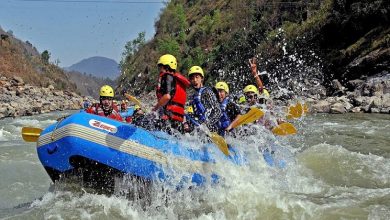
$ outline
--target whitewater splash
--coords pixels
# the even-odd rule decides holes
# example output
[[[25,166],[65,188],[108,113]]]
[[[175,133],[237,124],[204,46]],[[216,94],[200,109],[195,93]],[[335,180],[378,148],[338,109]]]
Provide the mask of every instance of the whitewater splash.
[[[4,136],[10,141],[1,141],[0,168],[2,176],[0,181],[2,200],[0,204],[0,217],[30,218],[35,215],[38,219],[62,218],[67,219],[72,218],[157,219],[298,219],[306,218],[318,219],[387,219],[390,215],[390,166],[388,146],[389,141],[388,137],[389,129],[385,122],[390,119],[383,115],[371,115],[371,120],[364,119],[364,129],[361,128],[363,122],[353,114],[343,116],[310,116],[295,123],[299,131],[299,135],[288,137],[275,137],[260,129],[258,134],[248,137],[243,140],[227,138],[228,142],[238,149],[239,153],[246,158],[247,162],[241,166],[225,163],[216,164],[216,170],[221,176],[220,184],[209,184],[202,187],[187,185],[178,190],[175,186],[157,182],[149,187],[151,199],[146,201],[133,194],[133,199],[129,200],[128,185],[131,181],[126,179],[118,182],[115,194],[110,196],[96,194],[86,188],[74,188],[55,186],[49,191],[50,181],[48,176],[37,159],[34,145],[14,140],[12,135],[21,124],[31,122],[15,120],[0,121]],[[262,156],[261,149],[275,143],[277,154],[286,159],[287,166],[283,169],[268,166]],[[21,120],[39,120],[37,126],[44,127],[46,123],[52,123],[59,115],[26,117]],[[181,137],[192,143],[191,146],[196,149],[200,144],[195,136]],[[351,140],[344,134],[355,134]],[[374,134],[364,134],[372,129]]]

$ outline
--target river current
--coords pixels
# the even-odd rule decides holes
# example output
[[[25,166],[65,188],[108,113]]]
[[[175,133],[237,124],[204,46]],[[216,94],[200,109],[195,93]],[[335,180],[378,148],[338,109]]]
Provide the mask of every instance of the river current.
[[[36,155],[36,143],[27,143],[22,140],[21,127],[36,127],[43,128],[55,122],[57,118],[73,112],[67,111],[34,116],[0,119],[0,219],[7,219],[390,219],[390,114],[375,114],[311,115],[291,122],[298,128],[298,134],[293,136],[278,137],[265,133],[250,141],[227,139],[243,152],[251,163],[243,166],[237,166],[230,164],[217,164],[217,172],[223,176],[223,183],[187,190],[158,192],[150,205],[146,206],[141,202],[118,195],[110,196],[92,193],[83,189],[72,190],[53,187],[50,179]],[[287,162],[286,168],[282,169],[268,166],[264,161],[257,146],[263,146],[277,143],[280,156]],[[157,186],[154,190],[158,191],[162,186]],[[184,137],[193,141],[194,137]]]

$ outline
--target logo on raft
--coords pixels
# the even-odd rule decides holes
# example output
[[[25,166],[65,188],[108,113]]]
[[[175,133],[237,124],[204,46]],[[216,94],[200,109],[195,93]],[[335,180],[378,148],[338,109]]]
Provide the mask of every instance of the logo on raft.
[[[96,128],[107,131],[112,133],[116,133],[117,132],[117,128],[115,126],[96,120],[92,119],[89,121],[89,125]]]

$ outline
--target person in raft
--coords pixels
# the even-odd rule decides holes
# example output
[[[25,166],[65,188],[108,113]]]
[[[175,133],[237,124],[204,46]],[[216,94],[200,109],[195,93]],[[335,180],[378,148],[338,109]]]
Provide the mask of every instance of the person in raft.
[[[110,118],[116,120],[121,121],[122,123],[123,120],[117,109],[114,105],[113,101],[114,97],[114,91],[112,87],[108,85],[105,85],[101,87],[100,92],[100,103],[97,105],[90,107],[86,110],[87,113],[94,114]]]
[[[165,54],[159,58],[157,64],[159,72],[159,76],[158,83],[156,90],[157,102],[152,109],[152,112],[158,112],[159,118],[155,124],[155,129],[165,131],[171,134],[173,128],[174,129],[182,133],[183,133],[183,124],[185,112],[185,105],[187,97],[186,89],[190,86],[189,80],[177,71],[177,60],[173,55],[169,54]]]

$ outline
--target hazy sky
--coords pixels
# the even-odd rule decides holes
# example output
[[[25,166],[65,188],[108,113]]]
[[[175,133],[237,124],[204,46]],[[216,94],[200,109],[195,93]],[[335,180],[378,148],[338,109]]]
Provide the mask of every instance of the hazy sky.
[[[155,33],[154,26],[154,22],[159,17],[160,11],[164,6],[164,1],[154,0],[36,0],[0,0],[0,26],[6,31],[12,30],[15,36],[23,41],[29,41],[41,52],[47,49],[51,54],[51,61],[59,60],[62,67],[69,66],[91,56],[104,56],[115,60],[119,62],[126,42],[132,40],[137,37],[139,32],[146,31],[146,39],[150,39]]]

